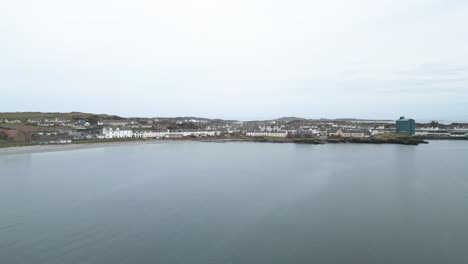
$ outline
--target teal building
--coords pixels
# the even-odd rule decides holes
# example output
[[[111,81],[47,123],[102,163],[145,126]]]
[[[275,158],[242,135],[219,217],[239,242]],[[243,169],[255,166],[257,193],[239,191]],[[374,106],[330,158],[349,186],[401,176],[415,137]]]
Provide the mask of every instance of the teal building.
[[[410,135],[415,135],[416,125],[415,120],[413,119],[405,119],[405,117],[400,117],[400,119],[396,121],[396,132],[399,133],[406,133]]]

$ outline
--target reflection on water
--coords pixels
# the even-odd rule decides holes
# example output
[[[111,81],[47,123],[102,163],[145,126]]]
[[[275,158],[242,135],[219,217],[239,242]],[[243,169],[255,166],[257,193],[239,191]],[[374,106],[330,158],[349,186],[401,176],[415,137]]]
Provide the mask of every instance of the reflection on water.
[[[4,156],[0,157],[0,263],[464,263],[468,256],[468,183],[465,160],[468,144],[464,142],[437,141],[423,146],[373,145],[342,144],[317,146],[309,145],[240,143],[219,144],[187,142],[149,145],[132,145],[70,151]]]

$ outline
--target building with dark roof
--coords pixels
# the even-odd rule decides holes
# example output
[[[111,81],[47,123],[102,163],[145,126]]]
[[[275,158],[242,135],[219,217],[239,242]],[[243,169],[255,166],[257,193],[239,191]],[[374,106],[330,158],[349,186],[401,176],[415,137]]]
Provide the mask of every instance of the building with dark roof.
[[[416,124],[414,119],[404,119],[406,118],[402,116],[399,120],[396,121],[396,132],[399,133],[405,133],[411,135],[415,135],[416,128]]]

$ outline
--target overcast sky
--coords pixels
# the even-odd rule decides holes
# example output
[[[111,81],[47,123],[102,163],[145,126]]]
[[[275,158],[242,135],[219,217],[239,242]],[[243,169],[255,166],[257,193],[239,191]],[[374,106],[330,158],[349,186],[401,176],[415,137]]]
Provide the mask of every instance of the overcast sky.
[[[197,116],[242,119],[264,119],[288,116],[315,118],[327,117],[396,118],[401,115],[427,120],[468,121],[468,1],[442,0],[290,0],[286,1],[266,0],[173,0],[169,1],[149,0],[85,0],[75,1],[53,0],[16,0],[0,2],[0,111],[77,111],[118,114],[124,116]]]

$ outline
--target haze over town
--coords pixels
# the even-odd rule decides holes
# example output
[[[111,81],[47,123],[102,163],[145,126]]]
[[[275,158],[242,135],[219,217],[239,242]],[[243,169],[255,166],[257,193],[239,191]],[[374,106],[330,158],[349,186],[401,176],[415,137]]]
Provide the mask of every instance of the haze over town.
[[[22,111],[62,112],[78,111],[115,114],[127,117],[190,116],[244,120],[271,119],[283,116],[296,116],[308,118],[341,118],[345,117],[391,119],[404,115],[420,120],[468,121],[468,65],[467,2],[426,0],[408,1],[307,1],[295,0],[286,2],[257,0],[221,1],[208,0],[194,1],[112,1],[108,0],[68,2],[53,0],[39,1],[21,0],[4,2],[0,10],[0,110],[5,112]]]

